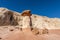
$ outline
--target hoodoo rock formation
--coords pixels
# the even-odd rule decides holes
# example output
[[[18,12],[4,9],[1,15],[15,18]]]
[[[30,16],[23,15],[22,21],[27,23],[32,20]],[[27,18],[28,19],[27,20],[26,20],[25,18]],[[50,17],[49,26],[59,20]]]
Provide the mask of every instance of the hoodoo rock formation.
[[[21,13],[16,12],[11,10],[9,10],[6,8],[0,8],[0,40],[60,40],[60,18],[49,18],[44,16],[34,15],[36,14],[31,14],[31,11],[30,10],[26,10]]]
[[[27,10],[23,11],[24,12],[20,15],[23,17],[23,22],[22,20],[23,25],[22,29],[28,30],[26,29],[31,30],[31,28],[30,24],[32,24],[31,15],[31,11],[30,10]],[[25,24],[26,24],[26,25],[25,26]]]

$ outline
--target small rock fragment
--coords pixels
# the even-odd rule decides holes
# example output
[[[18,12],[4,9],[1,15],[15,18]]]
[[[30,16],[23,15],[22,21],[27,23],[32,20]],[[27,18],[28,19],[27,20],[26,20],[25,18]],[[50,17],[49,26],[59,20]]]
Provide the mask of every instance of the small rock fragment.
[[[10,29],[10,31],[15,31],[12,29]]]
[[[39,32],[38,28],[33,28],[32,31],[32,33],[36,35],[40,33]]]
[[[45,28],[45,30],[44,28],[42,34],[48,34],[48,29]]]

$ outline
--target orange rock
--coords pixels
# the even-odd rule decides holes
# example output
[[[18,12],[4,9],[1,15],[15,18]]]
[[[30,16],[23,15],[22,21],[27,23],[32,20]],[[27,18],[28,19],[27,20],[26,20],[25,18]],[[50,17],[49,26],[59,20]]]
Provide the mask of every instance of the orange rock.
[[[31,16],[33,14],[29,14],[32,12],[29,10],[24,10],[26,11],[22,11],[24,12],[20,15],[25,16]]]

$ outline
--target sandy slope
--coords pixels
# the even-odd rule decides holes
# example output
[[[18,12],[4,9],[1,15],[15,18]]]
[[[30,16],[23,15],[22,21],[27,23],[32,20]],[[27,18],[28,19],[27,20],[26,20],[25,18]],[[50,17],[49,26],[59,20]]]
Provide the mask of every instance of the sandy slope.
[[[50,32],[47,34],[36,34],[38,35],[33,34],[33,32],[32,31],[28,29],[24,30],[21,31],[21,30],[14,27],[9,26],[11,27],[7,28],[8,27],[3,28],[5,27],[0,27],[0,40],[60,40],[60,29],[58,30],[54,29],[56,30],[47,30]],[[14,31],[11,31],[12,30]]]
[[[23,32],[25,31],[15,30],[17,31],[14,31],[8,34],[6,38],[6,35],[3,39],[2,37],[2,40],[60,40],[60,34],[56,34],[59,33],[60,31],[59,31],[55,34],[56,33],[52,33],[40,35],[38,34],[39,35],[34,35],[31,31],[27,31]]]

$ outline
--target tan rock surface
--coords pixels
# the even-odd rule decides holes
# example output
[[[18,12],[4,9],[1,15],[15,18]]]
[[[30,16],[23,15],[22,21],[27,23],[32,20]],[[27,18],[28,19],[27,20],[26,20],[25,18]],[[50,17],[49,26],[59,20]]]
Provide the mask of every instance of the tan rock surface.
[[[26,10],[22,12],[22,14],[19,13],[11,10],[9,10],[5,8],[0,8],[0,40],[60,40],[60,18],[49,18],[44,16],[34,15],[36,14],[31,14],[31,11],[30,10]]]

